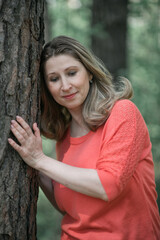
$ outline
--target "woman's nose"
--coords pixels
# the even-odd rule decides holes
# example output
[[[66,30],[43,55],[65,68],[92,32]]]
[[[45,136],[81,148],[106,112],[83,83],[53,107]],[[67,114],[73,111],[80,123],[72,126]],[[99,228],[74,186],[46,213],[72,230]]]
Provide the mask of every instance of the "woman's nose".
[[[70,89],[71,87],[71,85],[69,81],[65,78],[62,79],[62,84],[61,89],[64,91],[66,91]]]

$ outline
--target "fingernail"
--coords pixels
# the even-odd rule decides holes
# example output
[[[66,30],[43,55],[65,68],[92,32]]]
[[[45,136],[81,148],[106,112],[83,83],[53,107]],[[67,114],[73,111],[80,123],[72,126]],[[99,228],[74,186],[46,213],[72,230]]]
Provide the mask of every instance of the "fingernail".
[[[20,116],[16,116],[16,119],[20,119]]]

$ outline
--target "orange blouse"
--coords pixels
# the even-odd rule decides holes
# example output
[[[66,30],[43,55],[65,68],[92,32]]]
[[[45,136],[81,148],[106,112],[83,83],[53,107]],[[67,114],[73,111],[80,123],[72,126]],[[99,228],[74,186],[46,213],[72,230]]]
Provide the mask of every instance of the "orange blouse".
[[[109,200],[108,202],[76,192],[56,182],[54,184],[55,198],[60,209],[66,213],[63,218],[61,227],[62,229],[61,240],[76,240],[74,239],[88,240],[160,240],[160,220],[158,207],[156,202],[157,196],[155,189],[155,183],[154,168],[151,150],[151,145],[148,131],[145,123],[137,107],[130,100],[121,100],[116,102],[106,123],[98,128],[96,132],[91,131],[86,135],[79,138],[70,138],[69,129],[63,141],[57,143],[57,154],[58,160],[75,167],[96,169],[101,182],[107,194]]]

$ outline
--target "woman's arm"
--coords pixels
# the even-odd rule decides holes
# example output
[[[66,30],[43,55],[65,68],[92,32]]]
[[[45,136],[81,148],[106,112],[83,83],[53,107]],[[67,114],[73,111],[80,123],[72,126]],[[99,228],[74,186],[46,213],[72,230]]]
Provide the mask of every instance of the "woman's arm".
[[[13,133],[21,145],[19,145],[10,138],[8,140],[10,144],[20,155],[27,164],[41,172],[50,178],[71,189],[78,192],[107,201],[108,198],[104,189],[101,183],[96,170],[94,169],[89,169],[74,167],[45,156],[42,150],[42,142],[39,130],[36,123],[33,124],[34,135],[29,125],[20,117],[17,117],[17,122],[13,120],[11,125],[11,129]]]
[[[54,190],[52,182],[52,180],[48,177],[42,173],[40,172],[38,172],[38,176],[39,184],[42,190],[47,198],[50,202],[60,213],[64,214],[65,213],[61,212],[57,205],[57,204],[54,197]]]
[[[38,170],[42,172],[47,176],[54,179],[54,180],[67,187],[75,191],[94,197],[107,201],[108,199],[106,194],[101,183],[96,170],[94,169],[89,169],[74,167],[63,163],[51,158],[44,155],[35,167]]]

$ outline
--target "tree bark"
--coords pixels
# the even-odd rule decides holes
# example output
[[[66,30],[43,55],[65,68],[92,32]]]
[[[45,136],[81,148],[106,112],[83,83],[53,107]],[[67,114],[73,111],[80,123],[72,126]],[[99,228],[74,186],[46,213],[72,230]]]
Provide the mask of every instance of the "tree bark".
[[[92,48],[96,55],[103,61],[107,68],[112,74],[117,76],[121,72],[126,69],[126,53],[127,19],[127,8],[128,0],[93,0],[92,11]]]
[[[44,28],[43,24],[44,0],[11,0],[0,0],[0,240],[32,240],[36,239],[36,215],[38,192],[38,186],[36,172],[25,164],[17,153],[11,148],[7,142],[9,136],[13,138],[13,136],[10,132],[10,121],[17,115],[21,116],[32,126],[33,122],[39,121],[40,98],[39,73],[40,54],[44,40]]]

